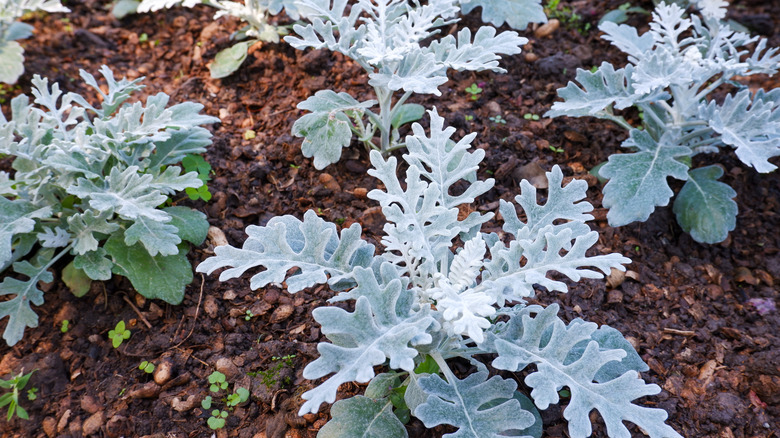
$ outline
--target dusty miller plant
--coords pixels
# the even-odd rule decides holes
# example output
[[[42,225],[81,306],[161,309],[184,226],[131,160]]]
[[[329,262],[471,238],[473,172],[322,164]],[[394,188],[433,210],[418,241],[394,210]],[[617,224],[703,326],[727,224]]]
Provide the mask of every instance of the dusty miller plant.
[[[359,101],[343,91],[321,90],[297,106],[310,112],[294,122],[293,135],[303,137],[302,152],[307,157],[313,157],[315,168],[321,169],[340,160],[343,147],[349,146],[355,134],[368,150],[378,150],[385,154],[405,146],[398,130],[401,125],[420,119],[425,111],[421,105],[404,103],[413,93],[442,95],[438,88],[447,81],[447,69],[504,72],[498,65],[499,54],[516,55],[527,41],[512,31],[496,34],[496,29],[489,26],[481,27],[473,37],[469,29],[462,29],[455,35],[447,35],[422,47],[421,42],[438,33],[440,27],[457,21],[458,5],[452,0],[432,0],[424,4],[402,0],[359,0],[349,7],[347,0],[302,0],[298,2],[301,13],[312,23],[292,27],[299,36],[289,36],[284,39],[297,49],[324,48],[342,53],[356,62],[369,74],[369,84],[374,88],[376,100]],[[379,144],[373,139],[378,130]],[[371,110],[378,103],[378,113]],[[397,93],[401,96],[394,100]]]
[[[59,0],[0,0],[0,82],[8,84],[14,84],[24,71],[24,50],[17,40],[31,37],[34,28],[28,24],[16,21],[27,13],[39,10],[52,13],[59,12],[70,12],[70,10],[62,5]]]
[[[557,91],[564,101],[555,103],[546,116],[591,116],[611,120],[630,131],[630,137],[621,145],[633,152],[613,155],[600,170],[600,175],[610,180],[604,188],[604,206],[610,209],[607,217],[611,226],[620,226],[636,221],[645,221],[657,206],[666,206],[674,193],[666,182],[669,176],[687,181],[676,197],[673,208],[680,226],[699,242],[713,243],[723,241],[736,226],[737,204],[731,199],[737,194],[732,188],[718,180],[724,171],[716,165],[691,169],[691,158],[697,154],[717,152],[721,147],[732,147],[740,161],[762,173],[770,172],[776,168],[768,159],[780,154],[780,89],[752,92],[744,87],[720,100],[707,98],[726,83],[740,87],[732,78],[760,74],[775,74],[780,66],[780,56],[775,48],[767,49],[765,40],[734,31],[718,20],[724,16],[715,8],[687,18],[680,6],[661,4],[655,10],[649,31],[640,36],[634,27],[606,22],[600,26],[605,38],[628,55],[629,65],[617,70],[610,63],[604,63],[594,72],[578,70],[575,81]],[[643,116],[640,126],[634,126],[612,110],[636,107]],[[755,43],[752,54],[744,46]]]
[[[549,185],[546,203],[538,205],[536,189],[524,180],[515,200],[525,213],[524,222],[512,203],[502,201],[499,209],[504,219],[503,234],[482,233],[479,228],[494,215],[475,212],[461,218],[459,209],[493,187],[493,180],[477,181],[476,171],[485,151],[468,151],[474,133],[456,143],[450,139],[456,129],[443,127],[443,119],[433,110],[429,137],[416,122],[406,140],[406,180],[398,178],[396,157],[385,159],[379,151],[371,151],[372,175],[380,180],[384,188],[370,191],[369,198],[378,201],[387,220],[382,241],[385,250],[376,256],[374,246],[363,241],[358,223],[337,233],[336,226],[319,218],[312,210],[301,220],[291,216],[274,217],[264,226],[249,226],[243,247],[220,246],[196,270],[209,273],[227,267],[219,277],[223,281],[243,275],[249,268],[266,268],[250,278],[251,289],[284,282],[291,293],[323,283],[340,292],[331,302],[353,301],[354,312],[338,307],[319,307],[312,314],[330,341],[318,344],[319,358],[305,367],[303,377],[310,379],[329,378],[306,393],[299,414],[317,413],[322,403],[333,403],[342,382],[369,383],[366,394],[334,403],[331,421],[320,430],[319,437],[407,437],[403,421],[414,415],[430,428],[444,423],[459,429],[452,437],[540,436],[542,430],[537,411],[559,401],[559,390],[567,386],[572,394],[564,411],[572,438],[591,435],[590,410],[599,410],[612,437],[631,436],[623,421],[634,422],[652,437],[680,437],[665,423],[666,412],[632,404],[633,399],[660,392],[659,386],[646,384],[636,372],[649,369],[617,330],[578,320],[566,324],[556,316],[558,307],[523,306],[526,298],[534,295],[534,285],[565,293],[567,284],[547,277],[552,270],[574,281],[584,278],[600,278],[612,269],[622,269],[630,260],[617,254],[586,256],[598,236],[585,222],[591,219],[591,205],[584,201],[587,184],[576,179],[563,187],[563,175],[557,166],[547,174]],[[525,378],[533,402],[517,391],[517,381],[490,374],[477,355],[493,354],[492,367],[516,373],[535,365]],[[477,370],[463,378],[456,377],[448,364],[458,358],[470,361]],[[374,366],[387,365],[391,371],[375,376]],[[455,250],[457,240],[464,242],[459,251]]]
[[[116,81],[110,69],[103,66],[101,72],[107,84],[107,92],[102,91],[95,78],[82,70],[81,78],[103,98],[100,106],[94,107],[78,94],[62,92],[57,84],[49,85],[48,80],[35,75],[33,79],[34,104],[23,94],[11,101],[11,121],[0,113],[0,153],[14,157],[12,174],[0,171],[0,271],[5,277],[0,286],[0,296],[14,297],[0,302],[0,319],[8,317],[3,337],[10,346],[21,340],[25,327],[37,327],[38,317],[30,305],[42,305],[45,296],[37,283],[54,281],[50,268],[65,255],[74,256],[62,271],[63,280],[77,293],[85,293],[91,280],[109,280],[113,274],[125,276],[142,295],[175,304],[182,301],[185,286],[192,281],[192,269],[186,257],[189,247],[184,241],[199,244],[204,240],[208,227],[205,215],[188,207],[174,206],[161,208],[172,194],[203,185],[196,172],[184,173],[177,165],[186,154],[204,152],[212,134],[200,125],[217,122],[216,118],[199,114],[202,105],[189,102],[168,106],[169,96],[163,93],[148,97],[145,104],[126,102],[132,93],[142,88],[141,79]]]
[[[200,4],[204,4],[217,9],[214,19],[218,19],[224,16],[235,17],[247,24],[230,37],[238,42],[230,47],[219,52],[210,66],[211,78],[222,78],[228,76],[237,70],[247,57],[248,48],[259,41],[279,43],[280,36],[288,34],[287,26],[278,26],[269,22],[269,16],[281,14],[282,9],[292,20],[298,20],[300,17],[295,0],[246,0],[242,3],[228,0],[144,0],[138,5],[137,12],[148,12],[176,6],[193,7]]]

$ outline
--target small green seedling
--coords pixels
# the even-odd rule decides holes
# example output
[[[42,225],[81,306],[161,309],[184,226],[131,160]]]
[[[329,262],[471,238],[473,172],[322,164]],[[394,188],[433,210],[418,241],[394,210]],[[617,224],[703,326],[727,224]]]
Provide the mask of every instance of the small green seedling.
[[[489,120],[497,124],[506,124],[507,122],[501,115],[497,115],[495,116],[489,117]]]
[[[126,329],[124,321],[119,321],[114,329],[109,331],[108,336],[112,341],[112,344],[115,349],[120,347],[124,340],[129,339],[131,335],[130,331]]]
[[[247,309],[244,318],[247,322],[248,321],[255,316],[251,310]]]
[[[464,117],[466,121],[472,121],[474,120],[474,116],[472,115],[465,115]]]
[[[217,392],[221,390],[227,389],[228,385],[226,380],[226,376],[222,373],[217,371],[215,371],[209,375],[208,380],[210,384],[210,392]]]
[[[155,365],[153,363],[146,361],[142,361],[139,366],[138,368],[144,372],[148,374],[149,374],[153,373],[155,369]]]
[[[33,401],[37,399],[37,395],[38,389],[37,387],[32,387],[34,388],[30,388],[27,392],[27,399],[31,401]]]
[[[484,90],[475,83],[473,83],[464,90],[470,95],[471,100],[478,100],[481,93]]]
[[[196,200],[201,199],[206,202],[207,202],[213,197],[208,188],[207,183],[211,179],[210,176],[212,169],[211,165],[200,155],[193,154],[189,154],[182,159],[182,164],[185,172],[196,172],[199,179],[204,183],[198,188],[186,188],[185,192],[191,200]]]
[[[61,323],[61,327],[60,329],[61,333],[67,333],[69,328],[69,321],[67,320],[63,320]]]
[[[249,392],[246,388],[240,387],[235,390],[236,392],[227,396],[227,401],[226,403],[228,407],[234,407],[248,400],[249,398]]]
[[[531,120],[536,121],[540,120],[540,119],[539,115],[531,113],[527,113],[529,114],[524,114],[523,118],[526,120]]]
[[[550,144],[549,149],[555,153],[563,153],[564,151],[564,149],[559,147],[556,147]]]
[[[148,41],[149,38],[147,33],[143,33],[139,36],[138,40],[140,43],[144,43]]]
[[[29,416],[25,409],[19,405],[19,397],[21,392],[27,384],[30,378],[35,371],[34,370],[27,374],[23,374],[23,371],[10,380],[4,380],[0,379],[0,388],[4,388],[11,389],[11,391],[0,396],[0,408],[8,405],[7,417],[7,421],[11,420],[14,414],[21,419],[29,419]],[[33,388],[28,391],[28,399],[33,400],[38,396],[34,395],[38,388]],[[30,391],[32,391],[33,398],[30,398]]]

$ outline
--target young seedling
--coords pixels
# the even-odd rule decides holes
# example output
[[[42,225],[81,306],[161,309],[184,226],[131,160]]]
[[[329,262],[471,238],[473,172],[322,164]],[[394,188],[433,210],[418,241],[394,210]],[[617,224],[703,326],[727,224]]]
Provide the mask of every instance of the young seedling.
[[[142,361],[139,366],[138,368],[145,373],[149,374],[153,373],[155,369],[155,365],[152,363],[148,361]]]
[[[500,115],[495,115],[497,116],[493,116],[489,117],[489,120],[497,124],[504,124],[504,125],[508,122]]]
[[[226,376],[222,373],[217,371],[213,371],[208,377],[208,381],[210,384],[209,390],[216,393],[227,388],[229,384],[226,380]]]
[[[131,332],[125,328],[125,322],[122,320],[117,323],[114,329],[110,330],[108,334],[109,339],[111,339],[113,347],[115,349],[120,347],[124,340],[130,339]]]
[[[185,192],[191,200],[196,200],[201,199],[207,203],[212,197],[207,184],[210,179],[210,175],[212,171],[211,165],[200,155],[193,154],[189,154],[182,159],[182,165],[184,172],[188,173],[193,172],[197,173],[197,177],[202,181],[202,185],[198,188],[190,187],[186,188]]]
[[[473,83],[464,90],[470,95],[471,100],[478,100],[481,93],[484,90],[475,83]]]
[[[61,322],[61,326],[60,329],[61,333],[67,333],[69,329],[69,322],[68,320],[64,320]]]
[[[38,396],[37,397],[38,388],[34,387],[33,387],[27,390],[27,399],[31,401],[32,401],[36,400]]]
[[[207,411],[211,410],[209,418],[207,421],[208,426],[213,430],[217,430],[223,428],[229,415],[228,411],[249,399],[250,394],[247,388],[237,387],[233,393],[228,395],[222,400],[225,404],[227,410],[217,409],[210,410],[214,404],[214,398],[210,395],[206,396],[201,403],[201,407]],[[218,393],[223,390],[227,389],[229,385],[224,374],[216,371],[209,375],[208,380],[210,385],[209,390],[213,393]]]
[[[523,117],[525,120],[529,120],[536,121],[540,120],[540,119],[539,115],[531,113],[526,113],[528,114],[524,114]]]
[[[247,309],[244,317],[245,321],[249,321],[255,316],[252,312],[251,310]]]
[[[7,380],[0,379],[0,388],[10,389],[11,391],[0,396],[0,408],[7,406],[7,421],[10,421],[14,415],[22,419],[29,419],[29,415],[23,407],[19,405],[19,399],[21,392],[27,384],[30,378],[35,371],[34,370],[27,374],[23,374],[23,371],[11,379]],[[30,393],[28,390],[28,399],[33,400],[37,397],[35,394],[37,388],[32,388],[32,398],[30,398]]]
[[[564,151],[564,149],[559,147],[556,147],[552,145],[550,145],[549,148],[552,152],[557,153],[563,153]]]

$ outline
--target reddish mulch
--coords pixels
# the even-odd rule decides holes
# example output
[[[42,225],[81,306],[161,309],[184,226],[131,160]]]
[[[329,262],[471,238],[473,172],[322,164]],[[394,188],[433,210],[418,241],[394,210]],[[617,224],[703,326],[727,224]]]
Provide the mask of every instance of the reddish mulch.
[[[573,283],[567,295],[540,292],[536,300],[544,304],[560,302],[564,319],[581,318],[617,328],[628,337],[652,369],[643,376],[664,389],[644,403],[667,410],[671,426],[687,437],[777,437],[780,424],[780,317],[776,311],[761,316],[748,300],[755,297],[777,301],[780,281],[780,173],[760,174],[744,166],[730,153],[696,158],[701,163],[720,162],[727,170],[724,180],[738,191],[738,227],[723,244],[698,245],[677,226],[670,208],[658,208],[647,222],[618,228],[607,227],[598,184],[586,171],[618,150],[626,132],[616,126],[593,119],[525,120],[523,114],[544,114],[578,67],[589,68],[606,60],[622,66],[624,59],[592,30],[585,32],[563,26],[549,38],[536,38],[530,30],[524,33],[531,41],[522,54],[502,62],[508,73],[453,73],[439,97],[418,96],[412,100],[437,109],[461,135],[478,132],[474,145],[487,151],[480,178],[495,177],[497,186],[479,200],[475,208],[489,210],[518,194],[523,165],[534,162],[546,170],[559,163],[568,176],[588,179],[600,234],[597,253],[617,252],[631,257],[635,279]],[[40,327],[25,332],[25,339],[11,349],[0,342],[0,377],[37,368],[30,385],[40,389],[36,401],[23,400],[31,419],[2,422],[2,437],[83,436],[84,430],[96,430],[95,436],[211,437],[200,401],[208,392],[207,376],[216,368],[228,374],[229,381],[251,389],[252,402],[234,410],[216,436],[261,437],[313,437],[328,418],[328,408],[318,415],[296,416],[301,394],[313,384],[300,376],[305,365],[317,357],[316,344],[323,339],[310,311],[333,295],[325,286],[291,295],[274,287],[251,292],[247,278],[221,283],[215,277],[197,275],[180,307],[144,300],[121,278],[98,284],[82,299],[75,298],[59,281],[50,286],[40,313]],[[368,239],[379,241],[383,219],[365,193],[377,185],[366,173],[368,158],[360,147],[349,148],[341,162],[318,172],[300,153],[300,139],[290,136],[291,125],[301,113],[294,106],[321,88],[345,91],[362,100],[372,94],[361,68],[340,55],[324,51],[298,51],[283,43],[254,48],[239,72],[223,80],[210,80],[207,64],[228,42],[238,23],[227,18],[214,22],[210,8],[176,9],[115,20],[104,3],[86,0],[67,3],[73,14],[32,17],[36,36],[24,42],[26,72],[15,88],[4,88],[7,97],[29,90],[33,72],[51,78],[67,90],[84,91],[77,72],[82,68],[95,74],[101,64],[109,65],[117,76],[146,77],[145,95],[165,91],[176,101],[202,102],[206,113],[220,117],[223,123],[213,126],[214,142],[206,156],[216,173],[210,187],[214,197],[209,203],[181,201],[206,213],[211,224],[223,230],[231,245],[243,242],[245,225],[266,223],[273,216],[291,214],[300,217],[309,209],[344,226],[360,222]],[[770,46],[780,46],[780,2],[734,1],[730,15],[770,39]],[[567,1],[593,28],[601,14],[622,4],[624,0]],[[546,437],[568,436],[559,406],[543,412]],[[171,378],[159,384],[136,367],[144,359],[171,367]],[[133,337],[117,350],[105,335],[119,320],[127,321]],[[274,381],[264,385],[261,372],[272,368],[286,355],[295,355],[291,367],[282,367]],[[410,423],[410,436],[441,436],[442,430],[426,431],[418,421]],[[213,247],[208,243],[190,253],[194,265],[211,255]],[[473,102],[464,89],[473,82],[483,83],[480,98]],[[780,82],[766,78],[753,78],[751,85],[775,88]],[[475,30],[481,23],[475,13],[461,22]],[[344,385],[344,395],[362,390],[356,385]],[[71,321],[69,332],[58,330],[63,319]],[[507,124],[493,123],[488,117],[500,114]],[[245,141],[243,133],[252,129],[257,138]],[[604,428],[597,425],[594,436],[606,436]],[[631,23],[640,24],[647,18],[635,16]],[[649,9],[652,2],[636,2]]]

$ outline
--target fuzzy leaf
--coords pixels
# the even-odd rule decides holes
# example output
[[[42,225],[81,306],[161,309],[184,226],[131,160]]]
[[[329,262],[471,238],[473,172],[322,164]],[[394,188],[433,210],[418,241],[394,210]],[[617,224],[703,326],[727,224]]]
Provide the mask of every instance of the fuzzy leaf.
[[[43,291],[37,287],[39,281],[49,283],[53,281],[53,276],[47,269],[46,259],[41,267],[37,267],[26,261],[18,262],[13,264],[13,270],[18,273],[27,276],[28,280],[20,280],[7,276],[0,285],[0,296],[7,295],[15,295],[15,297],[5,301],[0,302],[0,321],[7,316],[9,317],[3,336],[9,346],[15,345],[22,337],[26,327],[34,328],[38,326],[38,315],[31,309],[31,304],[38,306],[44,303]]]
[[[481,18],[483,22],[488,22],[498,27],[503,25],[506,22],[512,29],[522,30],[526,28],[529,23],[543,23],[548,21],[540,0],[469,0],[460,2],[464,14],[468,14],[474,9],[478,7],[482,8]]]
[[[374,253],[374,247],[360,239],[361,229],[357,223],[342,231],[340,240],[337,233],[335,225],[324,221],[311,210],[306,212],[303,222],[291,216],[274,217],[265,227],[253,226],[247,227],[246,232],[248,236],[241,249],[228,246],[215,247],[215,255],[202,262],[197,268],[197,272],[211,273],[215,270],[224,267],[232,267],[220,273],[220,281],[241,276],[248,269],[259,266],[266,267],[265,271],[256,274],[251,278],[250,285],[251,289],[257,289],[271,283],[281,284],[286,279],[288,290],[293,293],[316,284],[333,283],[351,279],[353,269],[357,266],[370,266]],[[300,271],[287,278],[287,270],[297,267]]]
[[[143,167],[156,169],[162,166],[170,165],[178,163],[185,157],[190,154],[200,154],[206,151],[206,147],[211,144],[211,134],[208,130],[198,127],[192,129],[176,131],[172,132],[170,138],[162,142],[156,143],[155,152],[148,158],[148,162]],[[219,119],[212,117],[210,123],[218,123]]]
[[[603,206],[610,209],[607,216],[611,226],[622,226],[635,221],[646,221],[656,206],[666,206],[673,193],[667,182],[669,176],[682,180],[688,180],[688,167],[676,159],[691,155],[690,148],[667,144],[663,142],[656,144],[645,131],[633,130],[631,136],[642,148],[639,152],[611,155],[607,163],[600,169],[600,175],[610,180],[603,189],[604,196]]]
[[[610,21],[606,21],[599,25],[599,29],[606,34],[602,38],[610,42],[619,49],[630,56],[637,59],[641,57],[644,53],[652,49],[655,43],[652,33],[645,33],[640,37],[635,27],[623,24],[618,24]]]
[[[320,343],[317,348],[321,356],[305,368],[303,374],[306,379],[316,379],[335,372],[333,376],[316,388],[304,393],[302,397],[306,400],[298,413],[316,412],[322,402],[334,402],[339,385],[351,381],[362,383],[370,381],[374,376],[374,366],[388,362],[391,368],[412,371],[418,351],[411,346],[430,343],[433,339],[425,331],[436,322],[426,311],[410,312],[409,292],[393,268],[384,270],[385,280],[381,286],[371,270],[358,267],[354,270],[358,286],[349,292],[351,298],[356,298],[355,311],[350,313],[338,307],[319,307],[313,311],[314,319],[322,325],[321,331],[334,343]]]
[[[513,398],[517,384],[512,380],[506,380],[496,376],[488,380],[488,371],[481,371],[470,375],[462,380],[452,377],[452,382],[447,382],[437,375],[431,375],[420,378],[418,383],[421,389],[429,394],[427,401],[416,408],[414,414],[429,428],[442,424],[449,424],[459,429],[456,433],[443,435],[444,437],[459,438],[501,438],[508,430],[520,430],[532,426],[536,420],[532,414],[522,409],[519,402]],[[497,399],[503,399],[504,402],[488,408],[482,408],[486,404]]]
[[[110,279],[112,275],[111,271],[113,264],[110,260],[106,258],[107,253],[104,248],[97,248],[97,250],[88,252],[84,254],[75,256],[73,263],[74,267],[81,270],[91,279],[105,281]]]
[[[709,126],[719,133],[723,142],[735,148],[735,152],[742,162],[763,173],[771,172],[778,167],[768,161],[769,158],[780,155],[780,102],[767,99],[751,98],[750,90],[744,90],[734,95],[728,95],[721,106],[713,101],[708,104],[702,104],[699,109],[699,117],[704,120],[709,120]]]
[[[499,54],[514,55],[521,52],[520,47],[529,41],[525,38],[519,37],[516,32],[506,32],[496,35],[496,29],[489,26],[483,26],[478,29],[472,43],[471,32],[467,27],[457,33],[457,40],[453,35],[448,35],[438,41],[431,42],[430,49],[436,54],[436,60],[455,70],[461,71],[465,70],[474,71],[491,70],[504,73],[504,69],[498,67]]]
[[[195,245],[201,245],[207,237],[209,224],[206,219],[206,215],[199,211],[187,207],[177,206],[162,209],[171,216],[170,224],[178,229],[177,234],[182,240],[186,240]]]
[[[558,390],[567,386],[571,393],[571,399],[564,411],[564,416],[569,422],[569,435],[575,438],[585,438],[593,432],[588,413],[595,408],[604,420],[610,437],[630,438],[631,434],[622,421],[632,421],[651,437],[663,438],[682,437],[664,422],[667,416],[664,410],[640,407],[631,403],[635,399],[660,392],[658,385],[648,384],[638,378],[636,372],[629,371],[614,379],[603,383],[594,382],[596,373],[607,363],[620,360],[627,354],[621,349],[601,349],[597,341],[590,341],[581,356],[575,361],[567,363],[571,349],[582,341],[588,340],[596,329],[596,324],[574,321],[567,326],[557,316],[558,306],[554,304],[545,309],[535,306],[525,308],[499,330],[499,334],[491,339],[499,356],[493,362],[494,367],[512,372],[520,371],[530,364],[535,364],[537,369],[526,377],[525,383],[532,388],[531,395],[539,409],[546,409],[550,403],[557,403],[559,399]]]
[[[673,210],[682,229],[693,237],[697,242],[710,243],[717,243],[726,239],[729,232],[735,229],[738,210],[737,204],[733,200],[737,193],[727,184],[717,181],[723,174],[723,170],[719,167],[713,165],[689,171],[689,179],[683,187],[675,200]]]
[[[182,241],[177,234],[178,230],[175,226],[161,222],[148,219],[144,217],[138,217],[130,227],[125,230],[125,244],[129,247],[140,241],[151,256],[155,256],[159,254],[166,256],[178,254],[179,250],[176,246]]]
[[[0,82],[8,84],[14,84],[24,71],[24,55],[23,57],[24,50],[18,42],[10,40],[0,40]]]
[[[335,403],[331,408],[331,420],[323,426],[317,434],[317,438],[395,438],[408,436],[406,429],[393,412],[393,404],[384,399],[375,400],[359,395]]]
[[[90,290],[92,281],[83,270],[78,269],[74,266],[74,262],[71,262],[63,268],[61,277],[63,281],[73,294],[75,297],[83,297]]]
[[[15,235],[32,232],[35,225],[35,219],[45,217],[51,215],[51,208],[47,207],[41,208],[36,207],[31,203],[24,200],[19,200],[11,201],[0,195],[0,266],[12,259],[12,243]]]
[[[580,85],[570,81],[566,87],[558,89],[558,94],[564,101],[554,103],[550,111],[546,112],[545,117],[571,116],[571,117],[590,116],[599,117],[603,111],[614,104],[616,109],[626,108],[637,102],[642,97],[635,94],[631,86],[631,78],[633,74],[633,67],[629,65],[622,69],[615,70],[611,64],[604,62],[594,73],[578,68],[575,79]]]
[[[229,76],[237,70],[245,60],[247,56],[247,50],[253,41],[247,41],[234,44],[232,47],[222,50],[215,56],[214,60],[209,67],[210,73],[212,78],[217,79],[223,78]]]
[[[112,271],[116,274],[127,277],[138,292],[145,297],[151,299],[160,299],[171,304],[180,304],[183,298],[186,286],[191,283],[193,278],[192,269],[186,255],[188,249],[180,248],[178,254],[150,256],[147,250],[140,244],[129,246],[124,243],[124,238],[119,234],[115,234],[104,243],[105,250],[113,259]]]
[[[68,226],[68,231],[72,234],[74,242],[74,252],[81,255],[98,249],[99,240],[105,238],[100,235],[108,235],[116,231],[120,228],[118,224],[107,221],[113,215],[108,212],[102,212],[97,214],[92,210],[88,210],[81,214],[77,214],[67,218]],[[95,233],[100,234],[95,237]]]
[[[328,165],[336,162],[340,159],[342,147],[348,147],[352,139],[351,122],[347,112],[361,116],[364,111],[374,105],[376,101],[359,102],[346,93],[338,93],[328,90],[320,90],[305,101],[298,104],[297,108],[312,112],[303,116],[295,122],[292,129],[293,135],[304,138],[301,148],[305,157],[314,157],[314,167],[321,170]]]

